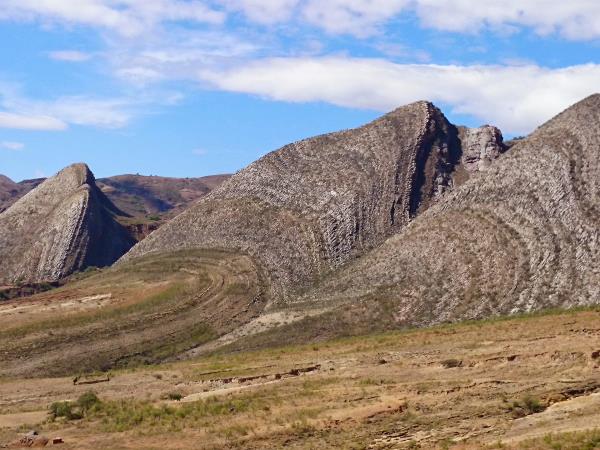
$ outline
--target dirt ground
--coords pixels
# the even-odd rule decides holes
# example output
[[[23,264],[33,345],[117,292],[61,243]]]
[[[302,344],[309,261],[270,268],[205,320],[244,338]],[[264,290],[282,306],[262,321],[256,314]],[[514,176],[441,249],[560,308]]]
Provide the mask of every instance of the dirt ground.
[[[0,444],[7,444],[32,427],[49,437],[62,436],[65,449],[143,449],[236,448],[251,449],[274,448],[359,448],[380,449],[403,448],[585,448],[581,446],[545,447],[551,433],[568,433],[600,428],[600,312],[579,311],[348,338],[314,344],[200,357],[192,360],[113,372],[109,383],[73,385],[72,377],[40,378],[3,377],[0,381]],[[76,399],[91,388],[103,404],[82,419],[48,421],[48,406],[54,402]]]

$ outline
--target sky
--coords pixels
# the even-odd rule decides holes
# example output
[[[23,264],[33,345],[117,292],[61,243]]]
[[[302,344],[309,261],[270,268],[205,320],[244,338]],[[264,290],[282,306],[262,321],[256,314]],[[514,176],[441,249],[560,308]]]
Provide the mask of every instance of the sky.
[[[16,181],[51,175],[73,162],[86,161],[98,178],[125,173],[186,177],[235,172],[266,153],[302,138],[362,125],[391,110],[417,100],[432,100],[454,123],[475,126],[494,124],[508,137],[524,135],[581,98],[600,91],[600,1],[591,0],[375,0],[76,0],[0,0],[0,172]]]

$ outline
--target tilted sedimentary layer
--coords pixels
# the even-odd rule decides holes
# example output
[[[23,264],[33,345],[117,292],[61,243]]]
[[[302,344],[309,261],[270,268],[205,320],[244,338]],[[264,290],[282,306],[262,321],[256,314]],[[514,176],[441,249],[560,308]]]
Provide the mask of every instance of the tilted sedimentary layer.
[[[483,174],[478,174],[415,220],[400,234],[390,238],[380,247],[342,270],[302,300],[331,302],[337,300],[384,301],[395,306],[390,312],[399,324],[427,325],[444,321],[475,318],[554,307],[570,307],[600,303],[600,95],[594,95],[570,108],[515,145],[508,154],[496,162]]]
[[[399,109],[361,128],[317,137],[292,144],[267,155],[234,176],[191,208],[148,237],[129,252],[124,259],[131,259],[151,252],[175,250],[181,248],[214,248],[234,249],[253,256],[271,277],[271,286],[276,298],[288,298],[291,292],[299,292],[324,275],[341,266],[349,260],[379,245],[389,236],[398,232],[414,217],[428,208],[449,188],[469,178],[470,174],[487,165],[479,160],[495,158],[505,150],[501,134],[494,127],[484,127],[478,130],[459,129],[449,123],[440,111],[429,102],[418,102]],[[463,145],[469,158],[463,165]]]
[[[55,281],[87,266],[105,266],[113,263],[135,243],[112,217],[119,212],[97,187],[93,175],[85,164],[75,164],[63,170],[27,194],[0,215],[0,283]]]

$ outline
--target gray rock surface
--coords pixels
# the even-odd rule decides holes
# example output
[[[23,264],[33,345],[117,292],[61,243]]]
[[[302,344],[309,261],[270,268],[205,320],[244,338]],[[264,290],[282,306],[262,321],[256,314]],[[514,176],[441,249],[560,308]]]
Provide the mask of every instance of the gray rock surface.
[[[112,217],[119,212],[97,187],[92,173],[85,164],[75,164],[63,170],[34,189],[0,215],[0,283],[54,281],[88,266],[105,266],[113,263],[135,243]]]
[[[476,138],[466,130],[460,131],[448,121],[438,109],[428,102],[417,102],[394,111],[361,128],[317,137],[294,143],[267,155],[235,175],[192,207],[155,232],[131,250],[123,259],[127,260],[153,252],[171,251],[181,248],[208,248],[233,249],[253,256],[270,276],[275,297],[282,299],[309,287],[316,280],[383,242],[387,238],[403,229],[411,219],[427,209],[454,185],[471,176],[462,166],[462,149],[461,134],[467,136],[469,140],[487,148],[486,138],[499,140],[497,147],[502,146],[500,134],[482,133]],[[482,158],[493,158],[493,152],[483,152]]]
[[[477,174],[371,253],[349,265],[301,300],[330,303],[336,301],[385,301],[394,305],[390,312],[399,324],[428,325],[440,322],[538,310],[543,308],[580,306],[600,303],[600,95],[594,95],[573,106],[516,144],[509,152],[485,171]],[[471,154],[490,155],[489,146],[476,143]]]

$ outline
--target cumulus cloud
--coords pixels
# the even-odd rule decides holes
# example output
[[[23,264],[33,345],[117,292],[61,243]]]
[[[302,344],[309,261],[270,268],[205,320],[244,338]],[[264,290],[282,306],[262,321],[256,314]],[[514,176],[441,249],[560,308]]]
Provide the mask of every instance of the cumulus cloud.
[[[49,52],[48,55],[51,59],[59,61],[74,62],[83,62],[89,60],[92,56],[88,53],[79,51],[67,50],[57,51]]]
[[[210,7],[205,2],[197,0],[78,0],[75,5],[72,0],[3,0],[0,12],[0,19],[67,23],[81,25],[87,25],[109,29],[126,36],[133,36],[138,35],[162,23],[167,22],[187,21],[214,24],[222,23],[225,19],[225,14]]]
[[[504,30],[519,27],[529,27],[539,34],[544,35],[556,33],[573,40],[586,40],[600,38],[600,2],[593,0],[571,0],[567,2],[558,2],[554,0],[505,0],[501,2],[493,0],[307,0],[218,0],[229,9],[243,12],[251,21],[270,24],[300,18],[331,33],[341,33],[359,36],[367,36],[376,31],[378,26],[403,14],[415,15],[424,26],[440,30],[464,33],[472,33],[487,28]]]
[[[526,133],[573,103],[592,93],[600,91],[600,65],[591,64],[557,69],[549,69],[533,65],[521,66],[456,66],[395,64],[384,60],[343,58],[279,58],[256,61],[240,67],[223,71],[203,71],[200,77],[217,89],[252,94],[279,101],[305,102],[323,101],[345,107],[362,108],[386,111],[417,100],[429,100],[448,105],[454,114],[464,114],[499,126],[509,133]]]
[[[529,27],[542,35],[557,33],[567,38],[577,40],[595,39],[600,37],[600,2],[593,0],[571,0],[567,3],[554,0],[452,0],[197,0],[78,0],[76,8],[71,0],[2,0],[0,19],[11,20],[31,20],[87,25],[113,30],[125,36],[136,36],[167,22],[189,22],[207,24],[224,24],[229,13],[240,12],[252,22],[260,24],[270,24],[303,21],[317,26],[329,32],[366,36],[376,31],[378,26],[404,14],[415,15],[424,26],[440,30],[469,33],[487,28]]]
[[[567,2],[558,2],[554,0],[504,0],[500,2],[496,0],[455,0],[451,2],[443,0],[414,0],[414,7],[423,24],[436,29],[459,32],[471,32],[479,30],[485,27],[511,26],[530,27],[540,34],[545,35],[556,32],[570,39],[579,40],[600,38],[600,2],[593,0],[571,0]]]
[[[4,141],[0,143],[0,148],[16,151],[22,150],[25,146],[24,144],[20,142]]]
[[[346,33],[361,36],[367,36],[375,32],[377,25],[395,16],[405,9],[410,0],[329,0],[325,2],[321,0],[309,0],[304,4],[303,15],[308,22],[318,26],[331,33],[338,34]]]

